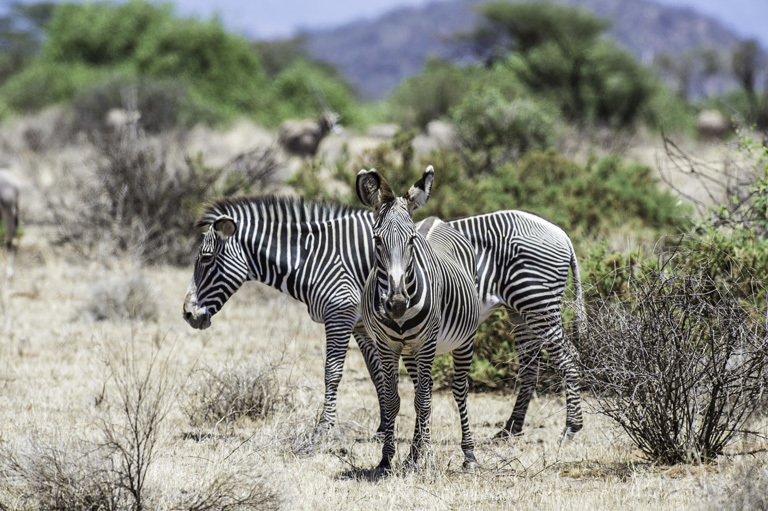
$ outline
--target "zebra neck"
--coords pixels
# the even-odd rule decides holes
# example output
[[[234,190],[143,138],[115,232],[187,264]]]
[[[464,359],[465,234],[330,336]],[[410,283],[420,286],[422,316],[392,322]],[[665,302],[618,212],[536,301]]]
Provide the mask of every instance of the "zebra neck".
[[[328,286],[322,285],[326,281],[337,287],[345,284],[337,279],[341,276],[354,281],[354,287],[361,289],[372,265],[371,218],[367,216],[347,217],[306,222],[259,222],[250,235],[244,235],[248,240],[246,253],[249,260],[250,277],[284,292],[305,303],[310,303],[318,292],[328,292]]]

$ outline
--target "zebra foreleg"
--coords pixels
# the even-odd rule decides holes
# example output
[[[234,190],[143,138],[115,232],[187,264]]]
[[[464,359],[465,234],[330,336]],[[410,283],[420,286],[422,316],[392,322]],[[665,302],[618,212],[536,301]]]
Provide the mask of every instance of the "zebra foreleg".
[[[338,389],[342,375],[344,362],[354,322],[350,321],[343,322],[326,320],[325,326],[326,338],[325,383],[325,393],[323,410],[316,429],[321,432],[330,429],[335,425]]]
[[[382,454],[381,460],[374,473],[381,476],[389,473],[391,469],[391,463],[395,453],[394,430],[395,420],[400,408],[400,398],[398,392],[398,365],[400,353],[386,347],[379,351],[382,364],[383,376],[385,383],[384,392],[382,396],[383,403],[381,403],[384,411],[384,424]]]
[[[370,338],[362,325],[357,325],[352,332],[359,347],[368,371],[375,388],[379,404],[380,423],[373,438],[380,441],[383,439],[384,423],[384,410],[382,406],[383,401],[382,397],[384,392],[385,384],[381,362],[375,342]]]
[[[467,409],[468,381],[468,375],[472,359],[473,349],[473,345],[471,341],[466,347],[458,349],[453,351],[454,373],[452,385],[452,392],[458,408],[462,435],[461,447],[465,458],[463,464],[463,469],[472,471],[479,466],[474,454],[474,443],[470,429]]]
[[[433,455],[431,447],[431,422],[433,382],[431,371],[434,359],[434,348],[414,356],[404,357],[404,361],[411,377],[414,382],[414,397],[415,419],[414,434],[409,455],[406,461],[408,467],[417,468],[420,459],[425,459],[427,465],[433,463]],[[436,343],[426,343],[435,346]]]

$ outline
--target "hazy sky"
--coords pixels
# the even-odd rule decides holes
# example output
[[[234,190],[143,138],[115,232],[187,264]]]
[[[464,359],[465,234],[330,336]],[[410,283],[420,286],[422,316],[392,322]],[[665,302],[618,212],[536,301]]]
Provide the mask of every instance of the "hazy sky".
[[[397,7],[422,5],[436,0],[256,0],[249,1],[235,0],[174,0],[179,14],[196,16],[206,18],[217,14],[227,26],[254,38],[265,39],[291,36],[303,28],[323,28],[332,27],[358,19],[374,17]],[[690,7],[716,18],[743,37],[755,37],[761,40],[764,46],[768,48],[768,0],[655,0],[663,4]]]

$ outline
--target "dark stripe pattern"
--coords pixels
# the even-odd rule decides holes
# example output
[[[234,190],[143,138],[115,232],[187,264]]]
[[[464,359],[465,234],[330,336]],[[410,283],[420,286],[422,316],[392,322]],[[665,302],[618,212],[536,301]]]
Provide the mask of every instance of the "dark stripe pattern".
[[[378,470],[388,471],[395,453],[394,424],[400,405],[397,386],[399,361],[401,356],[414,384],[415,393],[416,425],[407,464],[415,465],[422,455],[431,457],[430,442],[431,399],[433,382],[431,372],[436,353],[452,352],[455,368],[452,390],[459,412],[462,436],[461,446],[465,457],[464,466],[470,467],[476,464],[467,411],[468,374],[473,352],[472,344],[479,320],[479,304],[475,285],[476,271],[474,249],[459,232],[436,219],[430,220],[425,236],[415,228],[405,198],[398,198],[381,208],[374,226],[373,237],[376,242],[374,267],[363,291],[362,306],[363,321],[368,332],[377,343],[385,382],[384,395],[380,397],[385,415],[384,420],[382,457]],[[401,278],[404,285],[401,291],[408,304],[395,318],[386,305]],[[457,253],[469,254],[469,261],[454,257]]]
[[[324,323],[326,333],[325,398],[319,426],[331,426],[335,423],[337,393],[350,334],[357,342],[380,397],[383,390],[379,360],[375,345],[362,327],[360,302],[363,285],[373,265],[373,215],[366,209],[292,198],[256,197],[223,200],[211,206],[201,219],[200,226],[208,227],[197,253],[193,274],[184,305],[184,317],[195,328],[206,328],[210,319],[245,280],[258,280],[289,294],[305,303],[313,320]],[[573,360],[573,350],[569,340],[564,337],[561,311],[569,267],[572,272],[577,292],[577,304],[582,303],[577,261],[569,237],[557,226],[532,214],[510,210],[447,221],[467,238],[477,254],[479,295],[482,321],[497,307],[507,306],[515,326],[515,339],[521,363],[520,381],[521,387],[513,412],[499,436],[506,436],[520,432],[536,380],[541,350],[545,348],[565,376],[567,404],[566,434],[576,432],[582,425],[578,391],[578,377]],[[214,222],[222,217],[231,218],[237,227],[235,233],[224,240],[214,232]]]

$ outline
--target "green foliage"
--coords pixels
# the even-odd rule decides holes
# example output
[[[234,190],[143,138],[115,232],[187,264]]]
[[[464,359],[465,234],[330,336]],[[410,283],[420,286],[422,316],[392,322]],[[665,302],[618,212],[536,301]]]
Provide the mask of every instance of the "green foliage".
[[[265,103],[262,91],[267,83],[258,57],[245,39],[227,33],[218,21],[201,22],[187,21],[183,23],[168,17],[163,23],[154,23],[147,32],[146,37],[139,41],[135,51],[135,66],[140,75],[161,79],[178,78],[189,84],[192,93],[203,103],[212,103],[218,105],[225,117],[231,117],[242,112],[254,112]]]
[[[10,77],[0,89],[0,96],[9,109],[16,111],[36,111],[47,105],[63,101],[72,97],[77,91],[90,87],[106,77],[105,72],[83,64],[55,63],[44,64],[34,63],[25,68],[21,72]]]
[[[420,74],[408,79],[395,90],[387,99],[391,112],[391,120],[397,123],[405,129],[416,128],[423,128],[431,121],[447,115],[451,107],[457,106],[469,89],[472,78],[469,72],[454,64],[440,60],[434,59],[427,62],[424,69]]]
[[[317,118],[325,103],[333,110],[341,115],[341,122],[346,126],[352,126],[358,123],[357,105],[349,88],[335,73],[323,67],[312,63],[302,58],[296,58],[275,76],[270,85],[271,95],[281,100],[265,106],[265,115],[261,115],[263,121],[268,124],[276,119],[295,118]]]
[[[567,119],[581,123],[598,123],[617,128],[629,128],[644,115],[659,88],[655,76],[626,52],[600,38],[608,23],[596,18],[585,10],[547,3],[526,3],[520,4],[498,1],[480,5],[478,9],[497,36],[491,39],[493,46],[501,44],[508,53],[504,60],[517,78],[523,82],[531,93],[558,106]]]
[[[0,88],[1,107],[19,111],[39,109],[51,103],[69,100],[78,95],[78,107],[89,109],[95,118],[103,116],[105,107],[124,107],[126,103],[115,96],[114,90],[132,87],[137,90],[143,118],[153,115],[145,109],[153,109],[160,105],[158,98],[170,99],[173,107],[164,120],[154,119],[150,124],[159,128],[173,121],[214,123],[231,119],[239,115],[250,115],[263,124],[273,126],[288,116],[317,116],[324,107],[341,112],[348,123],[358,122],[352,95],[342,80],[326,67],[309,63],[297,57],[275,69],[274,57],[271,62],[274,79],[270,81],[255,46],[242,37],[226,32],[218,20],[203,21],[175,18],[171,4],[154,4],[141,0],[133,0],[120,4],[105,2],[57,4],[47,28],[46,37],[38,56]],[[113,91],[89,100],[86,96],[99,91]]]
[[[529,150],[541,150],[551,147],[555,141],[555,124],[556,114],[545,106],[533,100],[524,98],[507,100],[498,89],[488,87],[474,89],[465,95],[461,103],[451,111],[451,117],[456,126],[458,136],[465,156],[469,159],[470,173],[491,171],[500,164],[515,158]]]
[[[51,2],[44,2],[28,5],[16,1],[7,6],[7,13],[0,17],[0,47],[2,51],[0,55],[0,84],[27,65],[39,48],[44,34],[43,28],[51,16],[55,4]]]
[[[58,4],[47,28],[47,37],[42,49],[40,58],[43,62],[54,63],[80,63],[92,66],[117,66],[133,59],[138,45],[155,25],[162,24],[171,18],[171,9],[169,4],[158,7],[143,1],[134,0],[118,5],[102,2],[96,2],[83,5],[71,3]]]
[[[482,390],[501,389],[514,387],[519,364],[517,360],[514,344],[514,339],[508,313],[503,309],[497,311],[479,326],[477,334],[475,338],[473,359],[469,375],[470,385],[473,390]],[[454,374],[451,356],[447,354],[437,356],[433,365],[432,373],[436,388],[449,388]]]

